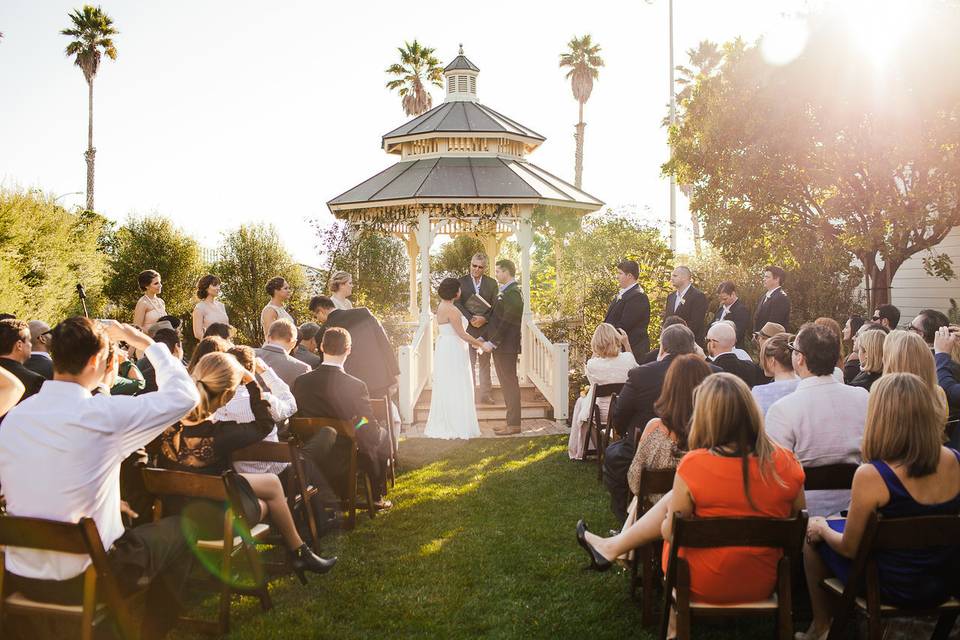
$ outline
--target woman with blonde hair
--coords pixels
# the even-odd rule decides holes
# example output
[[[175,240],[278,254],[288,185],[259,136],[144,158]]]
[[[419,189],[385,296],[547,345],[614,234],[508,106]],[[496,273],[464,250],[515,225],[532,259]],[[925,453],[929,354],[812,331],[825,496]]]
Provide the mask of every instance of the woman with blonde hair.
[[[336,271],[330,278],[329,288],[331,293],[330,297],[337,309],[352,309],[353,305],[349,297],[352,293],[353,289],[353,284],[352,275],[344,271]]]
[[[689,440],[690,449],[678,466],[673,489],[630,528],[606,540],[590,533],[581,519],[577,526],[577,540],[589,555],[592,569],[602,571],[609,569],[612,559],[636,547],[662,537],[669,544],[672,535],[670,513],[701,517],[790,517],[804,508],[803,470],[793,453],[778,446],[765,434],[762,417],[747,385],[731,373],[716,373],[708,377],[696,388]],[[775,587],[779,554],[775,549],[744,548],[684,549],[682,553],[690,567],[692,597],[697,602],[731,604],[767,599]],[[669,545],[665,543],[663,562],[669,557]]]
[[[809,521],[804,561],[814,616],[805,638],[824,638],[831,624],[829,603],[820,587],[821,581],[833,574],[845,585],[848,580],[852,559],[856,554],[869,518],[875,511],[886,519],[940,515],[957,515],[960,511],[960,453],[941,445],[945,415],[943,405],[925,380],[912,373],[886,373],[874,384],[870,397],[862,447],[863,463],[854,476],[847,519],[826,520],[816,516]],[[878,551],[872,556],[879,574],[880,602],[900,607],[925,608],[939,605],[951,595],[954,584],[953,563],[956,549],[950,547],[919,550]]]
[[[849,382],[850,386],[858,386],[870,391],[874,382],[882,376],[884,368],[884,345],[887,335],[883,331],[874,329],[866,331],[857,336],[856,341],[860,372]]]
[[[630,369],[638,366],[635,356],[632,352],[627,334],[608,323],[601,323],[596,329],[591,340],[591,348],[593,355],[585,364],[585,374],[590,385],[588,392],[577,399],[572,416],[568,448],[569,458],[577,460],[584,459],[584,430],[588,424],[593,397],[597,385],[625,383]],[[610,397],[600,397],[597,401],[601,422],[605,422],[608,416]]]
[[[252,373],[241,366],[235,357],[227,353],[215,352],[203,356],[193,369],[192,376],[200,396],[199,402],[187,416],[164,431],[160,438],[160,466],[168,469],[219,476],[229,469],[231,452],[258,442],[268,435],[275,426],[267,401],[262,398],[261,391]],[[315,555],[300,537],[287,503],[279,478],[272,474],[241,474],[247,481],[258,499],[262,519],[268,516],[281,534],[288,548],[290,561],[301,581],[305,582],[304,571],[326,573],[337,559],[324,559]],[[209,417],[231,400],[241,382],[246,385],[254,421],[247,423],[228,421],[212,422]]]
[[[217,300],[221,287],[221,279],[214,275],[208,274],[198,280],[196,294],[199,302],[194,306],[192,317],[192,326],[194,335],[197,340],[202,340],[210,326],[217,323],[229,324],[229,319],[223,303]]]
[[[917,333],[901,330],[897,330],[889,333],[885,338],[883,350],[883,375],[894,373],[912,373],[918,376],[924,381],[941,403],[946,414],[947,402],[946,395],[938,383],[935,359],[929,347],[923,338]],[[944,416],[944,426],[947,420]]]

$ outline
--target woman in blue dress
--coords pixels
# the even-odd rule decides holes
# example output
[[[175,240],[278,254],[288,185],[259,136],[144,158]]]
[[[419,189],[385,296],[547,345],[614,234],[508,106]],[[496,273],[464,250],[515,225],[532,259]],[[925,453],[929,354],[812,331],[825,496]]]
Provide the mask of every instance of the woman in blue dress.
[[[853,479],[850,508],[846,519],[826,520],[820,517],[810,519],[804,556],[807,581],[815,616],[809,630],[797,638],[813,640],[825,637],[831,622],[828,603],[820,585],[821,580],[833,575],[845,584],[870,515],[876,511],[886,519],[936,515],[955,515],[960,513],[960,453],[942,445],[945,420],[943,404],[924,381],[914,374],[896,373],[882,376],[872,388],[862,446],[862,459],[866,461],[857,471]],[[951,595],[955,582],[951,569],[956,547],[919,550],[880,551],[874,556],[878,567],[881,603],[901,607],[918,607],[940,604]]]

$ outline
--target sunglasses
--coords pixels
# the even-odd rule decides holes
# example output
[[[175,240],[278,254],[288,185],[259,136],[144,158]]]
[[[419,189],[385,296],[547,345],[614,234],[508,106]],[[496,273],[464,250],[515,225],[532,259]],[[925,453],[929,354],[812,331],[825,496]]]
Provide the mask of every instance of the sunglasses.
[[[786,346],[790,350],[799,354],[804,355],[805,355],[802,351],[797,348],[796,345],[795,341],[793,342],[788,342]]]
[[[486,267],[482,265],[471,264],[471,267],[477,269],[484,270]]]

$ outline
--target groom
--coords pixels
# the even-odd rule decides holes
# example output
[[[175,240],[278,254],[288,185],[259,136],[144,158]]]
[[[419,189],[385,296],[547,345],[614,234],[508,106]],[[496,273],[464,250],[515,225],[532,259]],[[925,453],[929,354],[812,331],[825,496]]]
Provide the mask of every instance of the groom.
[[[506,427],[493,429],[496,435],[501,436],[521,433],[521,406],[519,382],[517,374],[517,359],[521,349],[521,327],[524,302],[518,285],[515,280],[516,268],[512,261],[505,259],[496,262],[495,277],[499,284],[499,293],[492,310],[492,316],[485,337],[484,351],[493,353],[494,364],[504,397],[506,408]]]

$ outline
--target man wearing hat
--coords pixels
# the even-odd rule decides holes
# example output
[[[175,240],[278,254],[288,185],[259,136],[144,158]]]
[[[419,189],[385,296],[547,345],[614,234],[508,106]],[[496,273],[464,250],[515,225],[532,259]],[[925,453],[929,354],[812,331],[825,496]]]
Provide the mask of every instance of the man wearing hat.
[[[785,329],[782,325],[772,322],[766,322],[759,331],[753,332],[753,337],[758,346],[758,358],[762,351],[763,346],[766,341],[779,333],[784,333]],[[764,376],[758,376],[756,385],[767,384],[773,380]]]

